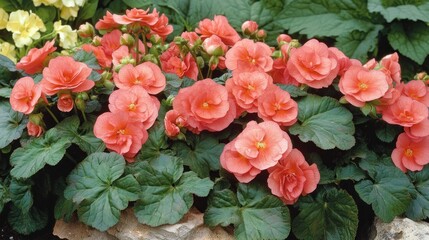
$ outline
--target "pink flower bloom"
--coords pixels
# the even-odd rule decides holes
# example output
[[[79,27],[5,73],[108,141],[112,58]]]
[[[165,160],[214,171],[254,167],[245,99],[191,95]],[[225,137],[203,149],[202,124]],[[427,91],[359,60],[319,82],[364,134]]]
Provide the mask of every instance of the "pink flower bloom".
[[[241,25],[241,29],[244,34],[249,35],[250,35],[258,31],[258,25],[255,21],[247,20],[249,21],[246,21]]]
[[[129,116],[130,121],[142,122],[145,129],[148,129],[152,126],[158,115],[158,112],[160,105],[159,101],[154,97],[151,97],[143,87],[138,85],[135,85],[128,89],[119,89],[112,92],[109,98],[109,109],[112,113],[125,114]]]
[[[218,36],[214,35],[210,37],[205,39],[203,42],[203,47],[206,52],[210,55],[221,56],[225,54],[227,52],[228,48],[222,41]]]
[[[385,111],[383,111],[382,119],[388,123],[393,124],[400,125],[404,127],[410,127],[414,125],[419,123],[428,118],[428,108],[423,104],[419,102],[408,97],[402,95],[394,104],[389,106]]]
[[[260,42],[254,42],[248,39],[243,39],[235,44],[226,54],[225,64],[228,69],[233,70],[244,72],[260,71],[267,72],[272,69],[273,61],[271,57],[272,52],[269,46],[264,43]]]
[[[195,29],[195,32],[201,35],[201,37],[203,40],[214,35],[216,35],[221,38],[224,43],[229,46],[233,46],[236,42],[240,40],[240,36],[229,23],[225,16],[218,15],[214,16],[214,20],[206,19],[199,22],[198,28]]]
[[[147,10],[132,8],[134,9],[126,10],[126,15],[121,15],[113,14],[113,18],[116,23],[119,24],[125,25],[134,24],[142,26],[153,26],[158,20],[158,14],[155,9],[152,13],[149,13],[149,9]]]
[[[88,78],[92,71],[85,63],[77,62],[71,57],[65,56],[60,56],[55,58],[50,61],[48,67],[43,70],[43,78],[40,83],[42,87],[43,92],[48,95],[52,95],[56,94],[59,90],[70,90],[73,92],[82,92],[90,90],[95,84],[94,82],[88,79]]]
[[[394,53],[386,56],[382,58],[381,63],[382,68],[380,70],[384,72],[387,75],[389,79],[389,83],[396,82],[397,84],[400,83],[401,79],[401,68],[399,62],[399,57],[397,53],[396,52]]]
[[[111,32],[104,35],[101,39],[101,47],[103,50],[107,58],[110,60],[112,59],[112,53],[116,50],[121,46],[120,41],[121,35],[122,37],[122,32],[119,30],[116,29]]]
[[[105,16],[103,16],[103,19],[101,19],[96,23],[95,28],[99,30],[110,30],[115,29],[120,27],[120,24],[116,23],[113,18],[113,15],[108,11],[107,11]]]
[[[74,105],[74,102],[72,97],[70,93],[64,93],[60,94],[58,99],[57,106],[60,111],[65,112],[69,112],[73,109]]]
[[[39,99],[42,95],[42,90],[40,85],[34,83],[34,80],[30,77],[23,77],[16,82],[11,92],[10,99],[10,103],[13,110],[26,114],[30,114],[33,110]]]
[[[263,72],[240,72],[238,73],[234,73],[233,77],[227,80],[225,84],[228,91],[233,97],[238,106],[247,111],[252,113],[257,111],[258,103],[258,99],[264,92],[267,87],[272,84],[273,80],[269,75]]]
[[[224,149],[220,157],[220,162],[222,167],[228,171],[234,174],[238,181],[242,183],[247,183],[254,179],[261,171],[253,166],[252,165],[249,160],[239,153],[235,148],[235,139],[233,141],[225,145]]]
[[[339,84],[340,91],[345,95],[346,100],[355,106],[359,107],[363,107],[367,101],[368,102],[381,98],[387,91],[389,87],[386,76],[383,72],[375,70],[368,70],[362,67],[358,66],[351,66],[344,74],[341,78]]]
[[[429,137],[427,137],[416,139],[409,138],[406,133],[401,133],[398,137],[396,144],[396,148],[394,149],[391,155],[394,164],[403,172],[407,172],[407,170],[416,171],[420,171],[425,165],[429,163]]]
[[[156,64],[149,62],[145,62],[134,67],[130,64],[125,65],[127,66],[122,67],[118,74],[114,76],[114,81],[116,86],[121,89],[128,89],[135,85],[139,85],[143,87],[149,94],[158,94],[164,89],[166,85],[166,81],[165,77],[162,73],[160,68]]]
[[[410,127],[404,127],[404,130],[407,135],[411,138],[416,139],[424,137],[429,136],[429,119],[424,119],[424,120],[418,123],[413,125]]]
[[[56,47],[54,47],[55,40],[53,40],[45,43],[45,44],[42,48],[38,49],[36,48],[32,48],[27,55],[28,56],[24,56],[16,65],[16,68],[22,70],[28,74],[34,74],[42,71],[44,67],[45,59],[46,61],[48,55],[56,50]]]
[[[404,95],[409,97],[424,104],[428,107],[429,107],[429,87],[427,87],[423,81],[417,80],[413,80],[408,82],[404,85],[403,92],[402,92]]]
[[[271,85],[265,91],[258,100],[258,116],[265,121],[273,121],[282,126],[290,126],[294,124],[297,120],[298,112],[298,106],[296,102],[290,97],[289,93],[283,90],[279,87],[275,85]]]
[[[112,63],[112,61],[110,57],[107,57],[102,47],[100,46],[97,47],[90,44],[84,44],[81,46],[84,51],[88,52],[92,52],[97,60],[98,64],[103,68],[110,68]]]
[[[168,35],[173,32],[173,27],[172,25],[168,25],[169,21],[167,17],[163,14],[158,18],[158,19],[156,23],[150,27],[152,36],[154,34],[160,36],[164,41]],[[154,9],[154,13],[156,13],[156,9]]]
[[[163,53],[160,57],[161,66],[163,71],[167,73],[173,73],[177,75],[181,78],[185,76],[192,79],[197,80],[198,72],[197,64],[189,52],[185,57],[180,57],[180,51],[176,44],[170,44],[169,49]]]
[[[29,136],[37,137],[41,136],[44,131],[44,129],[40,126],[36,124],[32,123],[34,122],[29,121],[26,126],[27,126],[27,131]]]
[[[167,136],[172,138],[177,136],[180,132],[180,128],[188,126],[187,125],[186,120],[178,113],[174,110],[169,110],[166,114],[164,120],[165,132]]]
[[[94,125],[94,135],[105,143],[107,148],[125,156],[129,161],[138,153],[141,148],[143,143],[148,139],[148,134],[141,123],[134,121],[130,121],[128,114],[105,112],[98,117]]]
[[[192,47],[194,46],[195,40],[196,42],[199,38],[199,37],[196,32],[190,32],[184,31],[186,32],[182,32],[181,37],[188,41],[189,46]]]
[[[292,39],[289,35],[285,34],[280,34],[276,39],[278,44],[280,44],[282,42],[286,43],[290,43],[292,40]]]
[[[290,58],[287,64],[287,67],[291,76],[301,83],[317,89],[330,86],[337,75],[339,71],[339,66],[336,55],[324,44],[312,38],[299,48],[292,48],[290,52]]]
[[[290,45],[288,44],[283,44],[280,49],[281,53],[282,53],[282,57],[275,59],[274,60],[272,69],[269,73],[272,77],[274,83],[278,83],[290,85],[299,86],[300,83],[295,80],[295,79],[291,77],[287,68],[287,63],[289,56]]]
[[[338,75],[342,76],[349,68],[351,65],[352,67],[352,62],[343,52],[338,49],[334,47],[330,47],[329,49],[331,53],[332,53],[336,56],[339,68],[339,70]]]
[[[320,174],[316,165],[316,164],[309,165],[300,151],[294,148],[291,153],[279,160],[278,164],[268,170],[270,173],[267,181],[273,195],[278,196],[285,204],[294,204],[302,194],[304,196],[315,190],[320,180]]]
[[[291,149],[291,144],[289,144],[289,138],[284,135],[286,133],[281,130],[278,124],[270,121],[263,122],[258,124],[254,121],[250,121],[242,132],[236,138],[234,146],[238,152],[245,158],[248,159],[252,166],[260,170],[264,170],[274,166],[282,157],[287,151]]]
[[[173,102],[173,109],[187,120],[189,130],[194,128],[196,132],[205,130],[212,131],[220,131],[226,128],[234,120],[236,111],[235,106],[232,101],[228,97],[228,93],[225,87],[216,83],[211,79],[205,79],[197,82],[193,85],[189,87],[180,89]]]

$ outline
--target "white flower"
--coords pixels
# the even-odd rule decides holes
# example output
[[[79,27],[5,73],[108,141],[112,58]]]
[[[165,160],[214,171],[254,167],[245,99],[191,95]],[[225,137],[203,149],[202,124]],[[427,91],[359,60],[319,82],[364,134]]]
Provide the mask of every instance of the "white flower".
[[[10,13],[9,17],[9,21],[7,23],[6,28],[8,31],[13,33],[12,36],[15,42],[15,45],[19,48],[25,45],[31,45],[33,41],[40,38],[40,31],[42,32],[47,31],[43,22],[36,14],[21,10],[19,10],[14,12]]]
[[[64,48],[67,49],[69,49],[75,47],[77,42],[77,34],[76,30],[72,30],[72,28],[68,25],[61,25],[61,21],[58,21],[54,23],[54,30],[58,35],[59,33],[60,41],[59,45]]]

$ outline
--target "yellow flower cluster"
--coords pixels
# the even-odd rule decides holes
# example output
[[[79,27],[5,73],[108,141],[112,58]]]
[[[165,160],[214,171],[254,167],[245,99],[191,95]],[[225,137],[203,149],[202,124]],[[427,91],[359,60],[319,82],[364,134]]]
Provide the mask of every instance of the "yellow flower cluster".
[[[63,19],[67,20],[73,17],[77,17],[78,12],[80,7],[84,6],[86,2],[86,0],[33,0],[33,2],[35,6],[39,6],[43,4],[47,6],[54,6],[59,9],[61,10],[60,17]]]
[[[16,55],[15,46],[7,42],[4,42],[0,44],[0,54],[5,56],[7,57],[15,63],[16,63],[17,59],[16,60]]]
[[[0,8],[0,30],[3,29],[5,29],[8,21],[8,17],[9,17],[7,12],[4,9]]]
[[[14,12],[10,13],[8,23],[7,21],[6,27],[7,31],[12,32],[12,37],[17,47],[20,48],[24,46],[28,46],[32,44],[33,40],[36,40],[40,38],[40,32],[47,31],[43,22],[36,14],[21,10],[19,10]]]
[[[54,23],[54,32],[59,35],[59,39],[60,41],[59,45],[65,49],[69,49],[75,47],[75,46],[77,42],[77,34],[76,30],[72,30],[72,28],[68,25],[61,25],[61,21],[58,21]]]

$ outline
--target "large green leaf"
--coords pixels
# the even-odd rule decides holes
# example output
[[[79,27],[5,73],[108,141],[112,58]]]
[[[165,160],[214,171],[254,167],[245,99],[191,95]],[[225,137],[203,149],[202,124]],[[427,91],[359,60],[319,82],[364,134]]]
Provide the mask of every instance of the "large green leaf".
[[[336,46],[347,56],[351,58],[358,59],[365,63],[368,57],[368,53],[374,51],[377,46],[378,40],[378,36],[383,27],[382,25],[375,25],[372,29],[368,31],[360,31],[356,30],[339,36],[336,40]]]
[[[93,153],[83,160],[70,174],[67,179],[68,185],[64,192],[65,199],[71,199],[75,203],[79,204],[78,211],[79,220],[101,231],[104,231],[116,224],[119,221],[120,211],[128,207],[128,201],[135,201],[138,197],[139,188],[137,180],[131,175],[122,176],[125,168],[125,161],[123,157],[115,153]]]
[[[422,171],[416,172],[410,172],[409,175],[416,189],[416,193],[411,202],[411,203],[406,212],[406,216],[416,221],[426,219],[429,215],[429,166],[425,166]]]
[[[195,172],[187,172],[183,173],[183,167],[182,162],[179,158],[168,155],[161,154],[160,157],[147,161],[135,163],[130,169],[139,182],[141,187],[141,193],[134,210],[139,222],[152,226],[159,226],[165,224],[173,224],[178,222],[189,210],[193,203],[193,194],[202,197],[206,197],[213,186],[213,182],[208,178],[200,179]]]
[[[429,27],[425,23],[421,22],[414,22],[416,23],[409,22],[404,25],[404,24],[398,22],[392,24],[391,29],[388,34],[388,38],[389,42],[395,50],[397,50],[402,54],[408,57],[414,61],[421,65],[424,61],[429,53],[429,43],[427,40],[429,37]]]
[[[309,196],[299,200],[299,204],[300,212],[293,221],[293,225],[292,228],[293,232],[298,239],[333,239],[351,240],[355,239],[358,225],[358,209],[353,199],[346,191],[333,188],[329,188],[318,193],[316,199]]]
[[[88,133],[81,134],[79,130],[80,121],[78,116],[74,115],[65,119],[56,126],[60,135],[64,138],[68,138],[73,143],[79,146],[79,148],[89,154],[97,152],[101,152],[105,149],[105,145],[102,140],[95,137],[92,130],[92,127],[86,131]]]
[[[31,191],[31,183],[28,181],[21,181],[16,179],[12,179],[9,186],[9,191],[11,200],[15,207],[19,208],[22,212],[28,212],[33,205],[33,195]]]
[[[231,191],[227,189],[223,190],[215,191],[210,197],[209,205],[205,213],[204,218],[205,223],[210,226],[214,226],[219,225],[226,226],[230,224],[234,224],[235,228],[234,232],[237,239],[284,239],[290,234],[290,217],[288,208],[277,198],[272,195],[259,185],[253,184],[239,184],[237,192],[237,196]]]
[[[425,1],[417,0],[393,1],[381,0],[368,0],[368,10],[371,12],[376,12],[381,13],[387,22],[391,22],[396,19],[408,19],[414,21],[420,20],[425,22],[429,22],[429,2]]]
[[[15,150],[10,157],[10,162],[13,167],[10,173],[14,178],[29,178],[45,166],[46,164],[54,166],[62,159],[65,154],[66,150],[71,144],[69,138],[63,137],[61,136],[56,128],[52,128],[43,135],[44,136],[33,140],[28,144]]]
[[[17,207],[12,207],[8,215],[8,221],[12,228],[17,232],[24,235],[27,235],[43,228],[47,225],[48,221],[48,217],[47,213],[38,209],[33,207],[28,211],[23,211]]]
[[[220,156],[223,150],[224,144],[219,142],[218,140],[208,134],[203,133],[197,136],[193,135],[189,138],[190,145],[180,141],[176,141],[173,146],[173,149],[177,152],[177,156],[181,158],[185,165],[189,166],[191,170],[195,172],[201,177],[208,177],[210,170],[218,170],[220,167]]]
[[[155,122],[155,124],[148,132],[149,136],[148,139],[142,147],[141,154],[137,157],[142,160],[147,160],[159,157],[161,153],[162,150],[167,148],[168,147],[167,140],[167,135],[166,137],[164,126],[158,122]]]
[[[94,15],[97,9],[98,4],[99,0],[87,0],[85,4],[80,10],[77,19],[79,21],[89,19]]]
[[[283,26],[289,29],[289,33],[296,33],[305,34],[310,38],[316,36],[339,36],[352,31],[357,30],[365,32],[372,28],[372,23],[364,18],[367,14],[367,10],[364,1],[356,0],[297,0],[290,3],[281,14],[284,18],[281,22]]]
[[[389,157],[382,159],[368,160],[366,159],[360,162],[360,167],[367,171],[372,180],[363,180],[355,185],[355,189],[363,201],[371,205],[376,215],[386,222],[393,221],[394,217],[405,212],[410,204],[412,199],[411,192],[414,188],[407,176],[393,165]]]
[[[1,213],[5,204],[10,201],[9,194],[7,187],[0,181],[0,213]]]
[[[289,130],[291,134],[298,135],[301,141],[305,142],[312,141],[323,150],[332,149],[336,147],[342,150],[347,150],[351,148],[355,145],[355,139],[353,135],[355,131],[354,125],[352,121],[353,115],[335,99],[328,97],[322,97],[314,95],[309,95],[298,101],[299,112],[298,117],[299,122],[292,126]]]
[[[16,112],[12,110],[10,104],[6,102],[0,102],[0,132],[3,134],[0,134],[0,148],[3,148],[10,144],[12,141],[21,137],[22,133],[26,126],[28,120],[22,113]]]

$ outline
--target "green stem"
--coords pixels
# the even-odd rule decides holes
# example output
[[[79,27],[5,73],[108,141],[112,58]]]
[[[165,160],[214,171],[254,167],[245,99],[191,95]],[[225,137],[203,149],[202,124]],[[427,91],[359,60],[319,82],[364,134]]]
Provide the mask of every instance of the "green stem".
[[[58,120],[52,111],[46,106],[45,107],[45,108],[47,111],[57,124],[60,122]]]
[[[143,30],[142,37],[142,41],[144,45],[145,50],[145,54],[148,54],[149,48],[148,50],[146,35],[145,37],[145,33]],[[137,47],[138,45],[138,40],[137,42]]]
[[[207,78],[211,78],[212,76],[212,71],[210,65],[208,68],[207,74]]]
[[[202,72],[197,60],[197,57],[193,51],[189,48],[188,44],[187,44],[185,45],[184,45],[187,49],[191,55],[194,59],[196,63],[198,71],[198,77],[200,80],[204,78],[203,77]]]
[[[87,118],[85,113],[82,109],[81,111],[82,115],[85,123],[86,121],[87,123]]]

